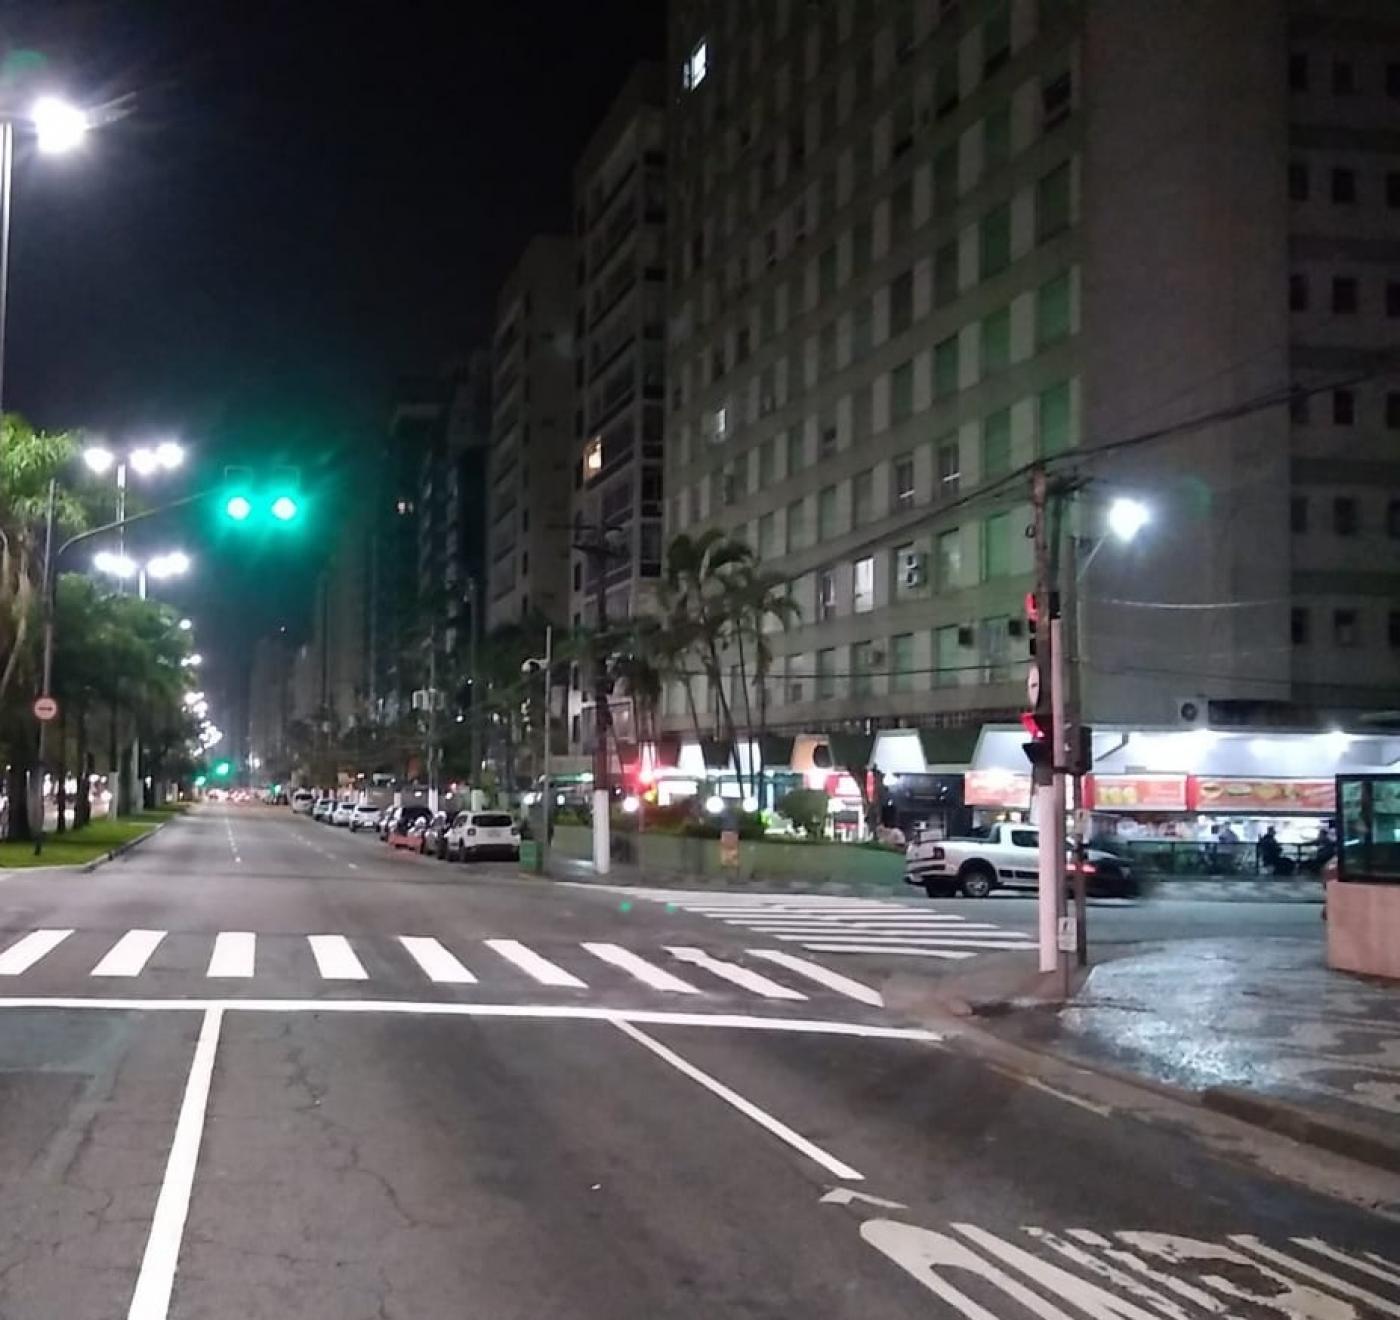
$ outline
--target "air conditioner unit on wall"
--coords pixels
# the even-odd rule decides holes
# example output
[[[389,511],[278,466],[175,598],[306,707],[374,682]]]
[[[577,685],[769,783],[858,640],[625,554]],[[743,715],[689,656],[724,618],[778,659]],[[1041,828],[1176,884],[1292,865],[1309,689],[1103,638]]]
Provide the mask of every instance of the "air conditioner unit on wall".
[[[899,571],[901,585],[906,588],[915,588],[925,585],[927,579],[926,568],[927,561],[925,554],[914,551],[906,551],[901,554]]]
[[[1193,696],[1175,698],[1177,721],[1180,726],[1191,728],[1206,728],[1209,724],[1207,699],[1203,697]]]

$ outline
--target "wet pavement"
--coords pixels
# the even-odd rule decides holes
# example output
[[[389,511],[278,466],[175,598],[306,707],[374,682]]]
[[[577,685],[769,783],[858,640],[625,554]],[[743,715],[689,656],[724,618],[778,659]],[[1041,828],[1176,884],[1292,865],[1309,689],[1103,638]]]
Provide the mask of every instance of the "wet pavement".
[[[1195,1091],[1225,1088],[1287,1103],[1400,1146],[1400,987],[1328,970],[1319,940],[1214,938],[1148,945],[1095,967],[1070,1006],[1059,1012],[1016,1013],[999,1026],[1025,1040]]]

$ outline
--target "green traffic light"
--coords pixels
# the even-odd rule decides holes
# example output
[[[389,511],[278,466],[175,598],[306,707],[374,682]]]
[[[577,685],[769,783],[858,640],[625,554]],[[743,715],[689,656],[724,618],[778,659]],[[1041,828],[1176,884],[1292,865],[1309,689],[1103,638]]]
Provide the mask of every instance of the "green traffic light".
[[[295,518],[299,511],[297,503],[293,498],[287,495],[281,495],[272,502],[270,509],[273,516],[280,521],[286,522]]]
[[[245,521],[251,515],[253,508],[251,501],[244,495],[238,494],[229,498],[225,505],[225,511],[228,517],[239,522]]]
[[[195,778],[194,783],[195,787],[204,787],[207,781],[206,776],[200,775]]]
[[[220,760],[213,765],[212,769],[215,776],[221,778],[229,776],[232,770],[232,765],[230,761],[226,760]]]

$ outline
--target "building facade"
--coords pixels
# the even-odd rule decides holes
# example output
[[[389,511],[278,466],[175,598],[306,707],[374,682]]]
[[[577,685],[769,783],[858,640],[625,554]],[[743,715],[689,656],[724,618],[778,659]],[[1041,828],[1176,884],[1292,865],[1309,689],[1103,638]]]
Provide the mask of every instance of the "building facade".
[[[576,321],[577,439],[573,505],[575,522],[589,534],[607,534],[608,558],[574,553],[571,583],[572,622],[591,624],[599,617],[599,591],[606,592],[606,616],[617,620],[650,610],[663,556],[663,444],[666,305],[666,127],[663,68],[645,64],[635,69],[583,154],[574,179],[578,283]]]
[[[498,301],[492,352],[492,439],[487,500],[487,591],[482,613],[488,630],[538,614],[562,626],[569,612],[571,494],[574,445],[574,242],[567,236],[540,235],[532,239],[502,288]]]
[[[1384,127],[1400,107],[1400,12],[1388,4],[1261,1],[1180,7],[1139,0],[831,0],[827,3],[672,0],[669,42],[670,306],[665,476],[669,533],[716,526],[743,538],[791,583],[802,621],[772,637],[776,668],[765,695],[770,728],[975,725],[1012,719],[1025,702],[1025,594],[1031,585],[1029,466],[1044,462],[1065,517],[1059,577],[1074,626],[1083,710],[1093,722],[1144,727],[1349,722],[1392,704],[1400,641],[1399,399],[1377,368],[1400,314],[1399,161]],[[1103,540],[1107,505],[1124,494],[1142,500],[1152,519],[1130,546]],[[685,728],[684,693],[669,691],[667,718]]]

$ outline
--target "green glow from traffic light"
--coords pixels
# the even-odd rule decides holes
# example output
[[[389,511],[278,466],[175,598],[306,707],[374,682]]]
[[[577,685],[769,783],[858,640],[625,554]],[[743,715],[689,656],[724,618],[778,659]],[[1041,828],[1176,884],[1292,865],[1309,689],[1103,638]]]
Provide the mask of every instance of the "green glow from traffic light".
[[[232,763],[228,760],[221,760],[214,763],[212,771],[215,776],[221,778],[226,778],[232,773]]]
[[[285,494],[278,497],[271,503],[270,510],[273,517],[283,522],[287,522],[295,518],[299,511],[296,500]]]
[[[194,783],[195,787],[203,787],[207,782],[207,776],[201,775],[195,778]]]
[[[225,512],[229,518],[239,522],[247,520],[253,512],[252,502],[245,496],[241,494],[235,494],[226,501]]]

